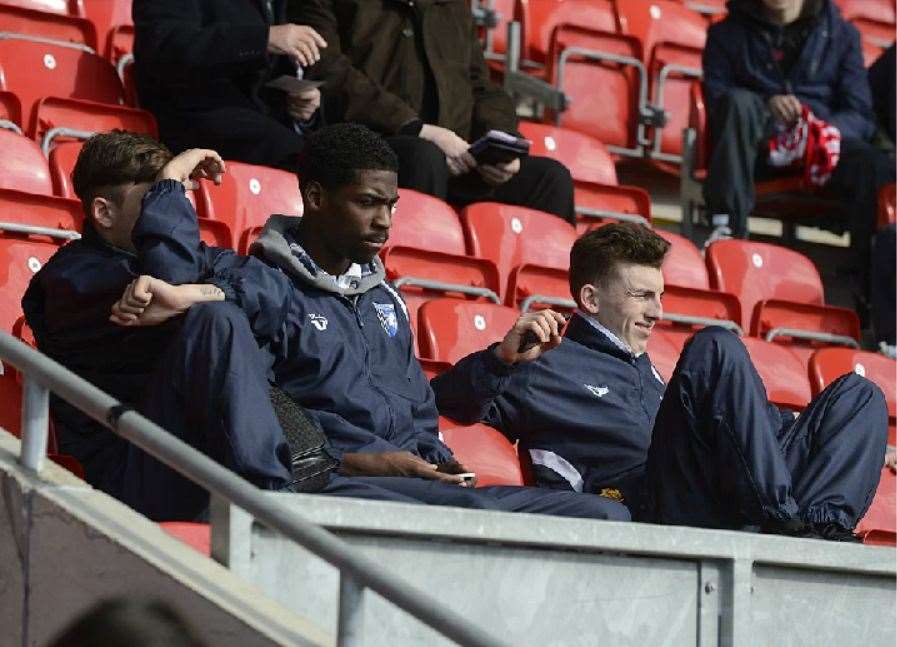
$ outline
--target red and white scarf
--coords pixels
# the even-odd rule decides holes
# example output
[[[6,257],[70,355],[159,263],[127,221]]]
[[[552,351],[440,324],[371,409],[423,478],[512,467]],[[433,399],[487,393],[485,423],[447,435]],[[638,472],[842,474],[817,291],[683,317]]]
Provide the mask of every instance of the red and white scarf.
[[[784,128],[768,141],[769,155],[769,164],[774,167],[785,168],[804,168],[804,182],[805,186],[820,187],[827,182],[837,165],[840,154],[841,135],[839,130],[830,124],[815,117],[807,106],[803,106],[801,116],[793,126]]]

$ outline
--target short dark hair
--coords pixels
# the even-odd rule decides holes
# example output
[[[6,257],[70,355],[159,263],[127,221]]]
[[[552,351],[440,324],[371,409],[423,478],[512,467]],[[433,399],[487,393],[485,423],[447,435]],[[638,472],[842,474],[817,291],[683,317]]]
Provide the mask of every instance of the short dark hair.
[[[303,188],[310,182],[315,181],[330,190],[351,184],[356,181],[356,171],[373,170],[382,170],[398,172],[398,159],[395,153],[382,137],[363,125],[351,123],[342,123],[325,127],[308,135],[298,162],[298,169],[300,184]]]
[[[152,182],[160,171],[173,157],[168,148],[149,136],[120,130],[114,130],[110,132],[97,134],[86,140],[80,152],[72,174],[74,190],[87,211],[92,200],[99,195],[120,204],[123,197],[123,184]]]
[[[583,285],[603,283],[614,274],[619,263],[628,263],[660,268],[670,246],[668,242],[644,225],[626,222],[609,224],[590,231],[578,238],[571,249],[569,280],[572,294],[576,300]]]

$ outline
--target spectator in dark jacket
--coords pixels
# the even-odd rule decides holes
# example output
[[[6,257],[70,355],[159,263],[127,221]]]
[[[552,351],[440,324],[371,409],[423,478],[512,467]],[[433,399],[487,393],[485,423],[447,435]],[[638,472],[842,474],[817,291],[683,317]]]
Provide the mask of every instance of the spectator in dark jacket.
[[[534,156],[502,165],[478,165],[467,152],[469,144],[492,129],[515,133],[518,123],[511,98],[490,79],[467,2],[371,0],[297,0],[289,4],[288,19],[314,27],[328,43],[320,62],[309,70],[309,77],[324,80],[324,104],[328,119],[362,123],[385,136],[400,158],[399,184],[459,204],[488,200],[517,204],[549,212],[571,221],[574,216],[572,181],[568,170],[556,161]]]
[[[301,149],[304,131],[314,128],[319,120],[320,92],[311,86],[291,93],[264,87],[267,82],[282,75],[292,76],[317,61],[326,42],[310,27],[284,23],[284,0],[135,0],[132,9],[135,26],[135,63],[137,87],[140,103],[157,117],[162,141],[176,154],[190,148],[211,148],[227,159],[294,169],[295,157]]]
[[[858,31],[843,19],[832,0],[730,0],[728,17],[710,28],[703,58],[705,92],[710,116],[712,148],[704,191],[706,206],[719,235],[747,236],[747,218],[754,206],[754,180],[770,176],[766,143],[777,127],[791,126],[798,118],[803,104],[819,119],[837,128],[841,136],[840,159],[824,190],[842,200],[849,214],[855,271],[865,273],[871,236],[874,228],[878,188],[894,178],[893,162],[868,143],[875,130],[871,96],[863,62]],[[860,289],[865,293],[865,281],[861,281]]]
[[[530,453],[539,486],[620,496],[637,521],[734,529],[756,525],[769,532],[852,541],[851,531],[867,509],[878,484],[887,434],[887,413],[882,390],[853,372],[838,379],[809,404],[800,417],[772,406],[744,345],[735,334],[715,326],[696,333],[684,349],[669,384],[665,384],[645,351],[654,326],[662,317],[663,278],[660,267],[669,244],[641,224],[610,224],[578,238],[571,252],[570,288],[578,305],[562,340],[557,335],[558,314],[547,311],[524,314],[500,343],[465,358],[432,381],[440,413],[464,423],[487,422]],[[521,351],[522,335],[535,321],[544,354],[533,347]]]
[[[880,128],[889,139],[892,146],[897,140],[897,78],[897,42],[886,49],[876,60],[868,70],[868,76],[877,120]]]

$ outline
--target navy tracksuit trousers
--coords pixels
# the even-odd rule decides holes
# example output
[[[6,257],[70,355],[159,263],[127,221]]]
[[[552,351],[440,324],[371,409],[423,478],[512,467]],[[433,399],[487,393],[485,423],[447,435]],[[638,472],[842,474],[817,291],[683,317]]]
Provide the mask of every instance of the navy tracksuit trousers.
[[[153,421],[262,489],[280,490],[291,481],[289,449],[271,405],[269,395],[268,368],[243,312],[231,303],[196,304],[185,314],[182,326],[160,358],[147,386],[139,410]],[[471,489],[418,478],[392,477],[346,477],[334,474],[322,494],[388,501],[431,504],[490,510],[539,513],[582,518],[629,520],[629,511],[622,504],[596,495],[522,487],[491,487]],[[208,492],[130,444],[121,499],[153,520],[201,519],[208,505]]]
[[[769,404],[763,384],[738,336],[715,326],[697,333],[687,345],[666,390],[656,420],[646,468],[645,489],[640,508],[632,514],[638,519],[657,523],[725,528],[737,528],[796,518],[813,523],[834,521],[851,530],[866,512],[878,485],[887,436],[887,412],[884,396],[878,387],[856,374],[844,375],[819,394],[797,419]]]

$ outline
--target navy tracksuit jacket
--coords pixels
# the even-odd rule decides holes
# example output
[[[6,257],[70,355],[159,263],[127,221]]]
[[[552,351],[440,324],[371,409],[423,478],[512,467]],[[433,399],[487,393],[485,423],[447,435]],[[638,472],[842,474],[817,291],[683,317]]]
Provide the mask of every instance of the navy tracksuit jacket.
[[[620,349],[579,314],[570,321],[563,343],[534,362],[513,367],[501,363],[489,349],[464,358],[453,369],[432,380],[440,413],[464,422],[485,421],[531,452],[539,485],[597,491],[607,488],[619,489],[636,520],[708,527],[737,528],[796,518],[819,523],[833,521],[852,529],[870,504],[878,483],[887,434],[887,411],[881,390],[855,373],[841,377],[820,394],[798,418],[769,404],[763,384],[738,336],[714,326],[696,333],[684,349],[671,381],[665,388],[645,353],[637,358]]]

